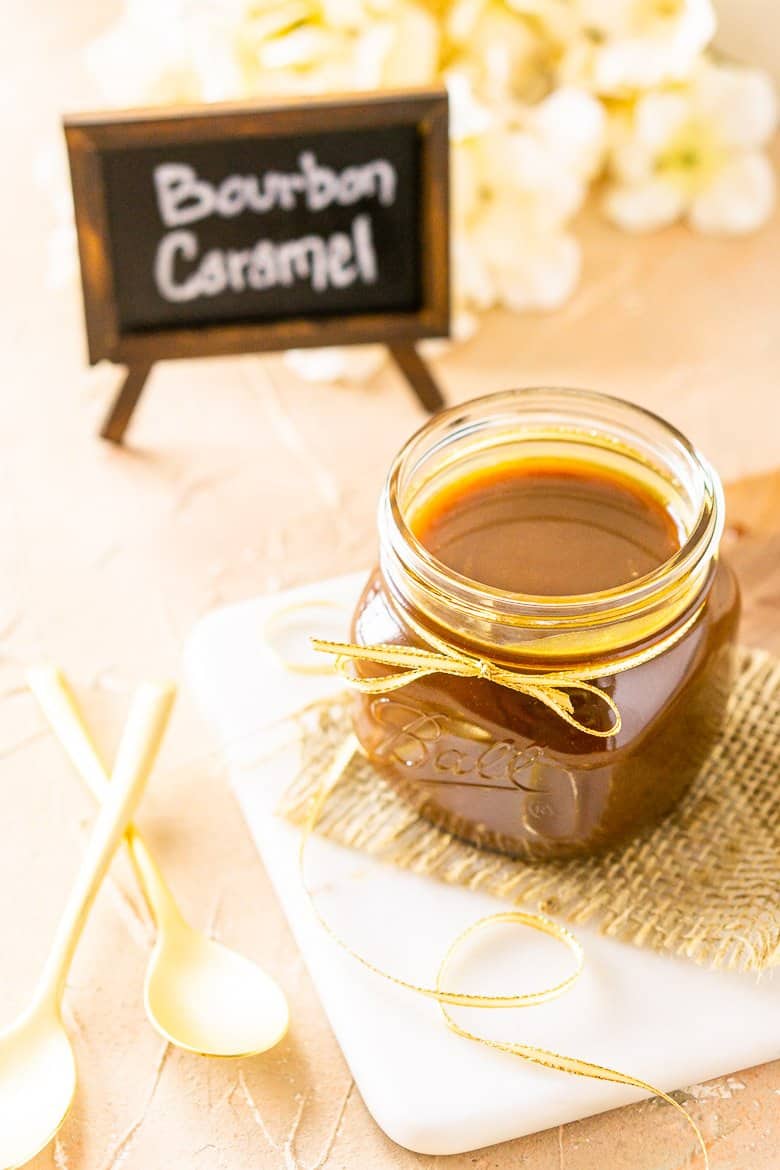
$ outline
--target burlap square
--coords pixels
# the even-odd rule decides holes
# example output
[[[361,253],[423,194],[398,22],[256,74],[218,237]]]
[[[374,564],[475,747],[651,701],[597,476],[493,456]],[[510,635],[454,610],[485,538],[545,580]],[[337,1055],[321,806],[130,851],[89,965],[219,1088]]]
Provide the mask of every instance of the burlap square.
[[[714,967],[758,972],[780,962],[780,662],[765,652],[743,651],[723,734],[686,798],[659,824],[623,846],[590,859],[561,862],[528,862],[481,850],[424,821],[359,755],[354,756],[334,793],[328,798],[316,831],[340,843],[433,878],[487,892],[575,923],[593,922],[604,933],[630,943],[680,955]],[[280,813],[299,825],[305,818],[340,745],[352,729],[344,697],[319,706],[313,719],[303,719],[302,769],[281,802]]]

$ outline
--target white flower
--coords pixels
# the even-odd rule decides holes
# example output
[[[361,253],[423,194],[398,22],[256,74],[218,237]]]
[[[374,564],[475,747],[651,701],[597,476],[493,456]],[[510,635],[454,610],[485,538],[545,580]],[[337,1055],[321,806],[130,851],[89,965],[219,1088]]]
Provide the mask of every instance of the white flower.
[[[315,383],[326,382],[359,383],[366,382],[386,363],[388,351],[383,345],[366,345],[364,346],[316,348],[299,349],[287,351],[284,356],[285,363],[304,381]]]
[[[510,108],[503,126],[496,126],[478,139],[474,148],[479,158],[480,182],[498,194],[513,194],[535,205],[527,211],[536,224],[545,229],[569,219],[579,210],[587,191],[587,182],[601,166],[606,142],[606,117],[599,101],[583,91],[569,88],[557,91],[532,108]]]
[[[218,37],[209,38],[209,30],[215,19],[214,8],[208,3],[187,4],[187,0],[171,0],[162,6],[154,0],[126,0],[120,19],[105,33],[90,44],[86,52],[87,63],[101,88],[106,101],[114,105],[185,103],[207,100],[201,74],[204,45],[211,38],[215,45],[214,61],[210,70],[212,75],[220,70],[221,56]]]
[[[423,4],[395,0],[389,10],[393,15],[387,19],[392,32],[392,43],[383,64],[381,83],[387,86],[402,87],[431,83],[435,78],[439,63],[440,41],[439,29],[435,18]]]
[[[563,229],[550,224],[542,227],[535,216],[529,220],[524,217],[522,205],[508,195],[491,202],[480,216],[471,233],[471,243],[487,272],[495,290],[496,302],[518,312],[533,309],[555,309],[566,301],[576,286],[580,271],[580,250],[577,241]]]
[[[485,183],[479,171],[478,145],[481,138],[493,128],[495,120],[489,108],[475,98],[471,81],[466,74],[452,69],[445,76],[449,96],[450,170],[450,193],[452,228],[456,238],[462,227],[467,226],[484,192]]]
[[[452,242],[453,287],[455,312],[486,311],[494,306],[498,297],[498,290],[487,259],[480,254],[479,242],[464,230],[455,236]]]
[[[578,282],[581,252],[565,227],[582,204],[590,177],[600,168],[605,144],[605,117],[602,107],[592,96],[574,89],[561,89],[530,109],[513,104],[503,106],[486,130],[453,144],[452,156],[454,245],[453,250],[455,311],[484,310],[498,303],[517,310],[555,307],[564,302]]]
[[[448,91],[449,105],[449,128],[450,140],[454,142],[463,142],[481,135],[493,125],[494,117],[490,107],[476,97],[472,81],[467,72],[452,67],[443,74]]]
[[[477,146],[481,181],[497,196],[523,206],[522,219],[536,230],[546,230],[568,220],[579,210],[587,190],[583,177],[572,167],[567,167],[546,140],[524,130],[496,130],[485,136]]]
[[[446,24],[454,64],[470,76],[479,94],[492,101],[511,99],[529,101],[536,100],[552,89],[555,47],[540,21],[529,16],[509,0],[454,0],[447,15]]]
[[[714,34],[716,23],[711,0],[573,0],[580,32],[567,47],[561,66],[561,77],[587,86],[601,95],[618,95],[685,79]]]
[[[272,7],[274,15],[283,10],[288,18],[269,19],[268,8],[245,3],[245,15],[234,30],[235,51],[242,64],[242,90],[249,94],[269,92],[297,93],[412,86],[428,83],[435,77],[439,54],[439,28],[430,10],[416,0],[290,0]]]
[[[462,222],[453,242],[454,305],[457,313],[473,310],[482,311],[500,304],[518,311],[538,308],[551,309],[563,303],[576,286],[580,264],[579,249],[575,241],[564,229],[571,209],[581,197],[581,192],[569,193],[569,202],[560,199],[561,184],[556,183],[549,192],[538,173],[530,175],[539,183],[520,189],[515,175],[515,183],[481,196],[473,206],[466,222]],[[524,150],[515,142],[517,161]]]
[[[534,109],[532,120],[536,136],[543,139],[550,154],[558,160],[559,164],[582,178],[590,179],[598,173],[602,166],[606,144],[606,117],[603,106],[586,92],[571,86],[562,86],[553,92]]]
[[[758,70],[702,63],[688,86],[641,96],[628,120],[618,124],[611,162],[612,182],[605,197],[605,210],[610,219],[627,230],[640,231],[661,227],[684,216],[698,229],[711,233],[741,234],[758,228],[770,215],[774,201],[775,180],[771,165],[760,149],[773,132],[777,118],[777,100],[770,79]]]
[[[420,0],[236,0],[127,0],[120,22],[91,46],[87,58],[108,100],[114,103],[214,101],[273,94],[290,95],[425,84],[434,79],[439,57],[439,29],[434,16]]]

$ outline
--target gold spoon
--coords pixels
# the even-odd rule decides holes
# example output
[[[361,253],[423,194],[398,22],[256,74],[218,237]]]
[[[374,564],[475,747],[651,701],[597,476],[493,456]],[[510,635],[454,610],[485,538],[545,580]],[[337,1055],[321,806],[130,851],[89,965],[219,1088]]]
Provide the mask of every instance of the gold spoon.
[[[137,830],[130,824],[125,832],[133,860],[157,927],[157,939],[147,970],[145,985],[145,1007],[152,1025],[175,1046],[204,1055],[231,1057],[257,1055],[275,1046],[285,1036],[290,1018],[287,1000],[279,985],[252,961],[198,931],[185,921],[154,859]],[[75,700],[61,673],[55,667],[42,667],[29,672],[27,681],[72,763],[98,799],[103,800],[109,790],[105,769],[88,735]]]
[[[121,742],[109,795],[97,819],[72,890],[57,929],[52,945],[31,1004],[17,1021],[0,1034],[0,1170],[11,1170],[31,1160],[56,1135],[71,1105],[76,1087],[76,1070],[73,1052],[60,1014],[67,973],[92,902],[142,792],[163,735],[173,699],[172,688],[146,684],[135,697]]]

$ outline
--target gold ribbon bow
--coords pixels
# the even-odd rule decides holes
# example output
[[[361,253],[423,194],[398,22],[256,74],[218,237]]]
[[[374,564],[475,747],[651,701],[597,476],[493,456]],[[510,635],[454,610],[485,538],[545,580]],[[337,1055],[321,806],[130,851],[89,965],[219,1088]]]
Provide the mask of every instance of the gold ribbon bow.
[[[546,673],[522,673],[502,666],[492,660],[471,655],[435,635],[405,614],[404,621],[429,648],[388,644],[365,645],[311,638],[313,650],[336,655],[335,668],[350,687],[366,694],[387,694],[436,673],[468,678],[482,678],[538,700],[579,732],[601,738],[609,738],[618,734],[622,727],[622,717],[616,703],[607,692],[592,681],[606,675],[618,674],[656,658],[681,640],[699,619],[702,602],[683,621],[657,640],[610,664]],[[574,716],[572,700],[567,691],[578,691],[593,694],[608,707],[613,717],[610,727],[605,730],[594,729]],[[357,660],[396,668],[394,673],[373,677],[360,677],[353,672],[352,665]]]
[[[423,678],[439,673],[468,678],[482,678],[538,700],[579,731],[596,737],[607,738],[618,734],[622,725],[620,712],[614,700],[602,689],[590,682],[579,672],[571,671],[543,674],[524,674],[501,666],[490,660],[470,655],[437,638],[429,637],[435,649],[380,644],[363,646],[314,638],[311,643],[315,650],[335,655],[337,670],[351,687],[367,694],[387,694]],[[574,716],[572,700],[567,690],[577,690],[595,695],[608,707],[613,717],[610,727],[604,731],[590,727]],[[395,673],[374,677],[358,677],[350,665],[356,661],[370,662],[398,668]]]

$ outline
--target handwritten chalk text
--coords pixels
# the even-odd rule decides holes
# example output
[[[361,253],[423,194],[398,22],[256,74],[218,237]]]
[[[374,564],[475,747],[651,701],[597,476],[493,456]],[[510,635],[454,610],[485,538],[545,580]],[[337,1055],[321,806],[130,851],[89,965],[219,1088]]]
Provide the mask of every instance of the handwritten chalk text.
[[[376,199],[382,206],[391,206],[395,200],[397,180],[396,170],[387,160],[379,159],[360,165],[351,165],[339,171],[319,164],[313,152],[302,152],[298,158],[299,168],[294,172],[269,171],[262,175],[230,175],[217,185],[201,177],[192,166],[182,163],[163,163],[154,168],[154,180],[159,212],[165,226],[171,228],[184,227],[214,215],[230,220],[246,211],[262,214],[275,209],[294,210],[301,204],[314,213],[332,205],[351,206],[363,199]]]
[[[337,169],[319,163],[313,151],[302,151],[298,157],[298,169],[290,173],[272,169],[261,174],[231,174],[218,182],[210,182],[188,163],[167,162],[154,166],[153,179],[159,215],[167,231],[157,246],[154,268],[155,283],[160,296],[170,303],[185,303],[204,297],[288,287],[306,281],[315,293],[347,288],[356,283],[373,284],[378,281],[378,264],[369,209],[356,214],[347,230],[307,234],[281,241],[262,238],[246,247],[202,248],[197,234],[190,228],[210,217],[229,220],[246,212],[260,215],[276,210],[318,214],[330,208],[347,208],[360,202],[389,207],[396,201],[397,171],[385,158]]]
[[[246,249],[211,249],[200,256],[197,234],[184,229],[168,232],[158,245],[154,271],[155,281],[160,295],[169,302],[180,303],[224,293],[290,287],[297,281],[308,281],[315,292],[346,288],[357,282],[372,284],[377,280],[377,264],[370,215],[362,214],[354,218],[349,232],[335,232],[325,239],[313,233],[284,243],[263,239]]]

